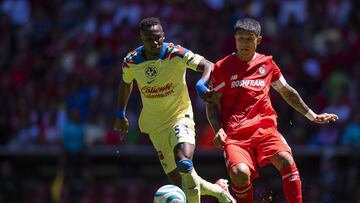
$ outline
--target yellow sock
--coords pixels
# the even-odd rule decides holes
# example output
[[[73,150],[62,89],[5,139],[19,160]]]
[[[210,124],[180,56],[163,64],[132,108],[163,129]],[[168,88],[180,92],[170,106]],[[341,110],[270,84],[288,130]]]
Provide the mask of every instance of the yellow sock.
[[[186,196],[189,203],[200,203],[200,184],[199,177],[196,173],[194,169],[187,173],[184,173],[180,172],[180,173],[182,180],[182,188]]]

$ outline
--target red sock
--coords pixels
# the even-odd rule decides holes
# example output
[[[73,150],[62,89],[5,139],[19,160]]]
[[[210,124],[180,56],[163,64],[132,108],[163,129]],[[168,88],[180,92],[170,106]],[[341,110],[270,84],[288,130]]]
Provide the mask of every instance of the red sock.
[[[280,173],[282,177],[283,190],[287,200],[288,200],[288,203],[302,203],[302,199],[301,182],[299,173],[295,164],[281,170]]]
[[[233,196],[236,200],[237,202],[242,203],[253,203],[253,192],[254,190],[250,181],[248,183],[243,186],[239,187],[235,185],[232,183],[231,185],[233,194],[234,194]]]

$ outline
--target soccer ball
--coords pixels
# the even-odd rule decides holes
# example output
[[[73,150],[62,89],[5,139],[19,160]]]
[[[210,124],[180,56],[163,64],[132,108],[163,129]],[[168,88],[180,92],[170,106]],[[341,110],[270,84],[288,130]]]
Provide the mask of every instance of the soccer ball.
[[[154,196],[154,203],[186,203],[186,197],[184,192],[178,187],[174,185],[164,185],[157,190]]]

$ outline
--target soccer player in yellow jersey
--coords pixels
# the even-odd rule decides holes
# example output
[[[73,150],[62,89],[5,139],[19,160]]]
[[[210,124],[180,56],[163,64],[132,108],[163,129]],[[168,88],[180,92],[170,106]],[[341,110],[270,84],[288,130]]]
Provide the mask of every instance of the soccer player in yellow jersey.
[[[196,203],[200,202],[200,195],[211,195],[216,197],[221,202],[236,202],[228,191],[228,187],[227,180],[220,179],[214,184],[208,182],[199,177],[194,169],[192,160],[195,147],[195,134],[192,107],[188,92],[185,77],[187,66],[193,70],[203,72],[201,78],[196,85],[196,90],[201,98],[208,90],[205,84],[208,81],[213,64],[205,58],[186,49],[178,45],[164,42],[164,33],[159,19],[152,17],[141,20],[139,25],[140,33],[140,38],[143,45],[131,52],[125,57],[122,69],[122,78],[119,89],[119,95],[117,107],[117,116],[114,128],[123,134],[127,132],[129,125],[126,115],[126,106],[131,93],[133,80],[136,81],[140,92],[143,106],[139,120],[139,127],[142,132],[148,134],[152,143],[155,148],[164,171],[167,175],[171,183],[182,187],[190,203]]]

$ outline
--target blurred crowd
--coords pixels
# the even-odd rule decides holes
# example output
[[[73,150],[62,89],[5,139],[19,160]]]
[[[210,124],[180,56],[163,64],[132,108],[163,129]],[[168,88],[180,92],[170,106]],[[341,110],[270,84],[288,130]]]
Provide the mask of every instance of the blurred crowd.
[[[59,144],[64,127],[71,122],[70,111],[80,115],[77,125],[83,134],[86,144],[119,144],[118,135],[112,131],[118,83],[121,77],[122,60],[126,53],[141,45],[138,36],[138,23],[143,17],[156,16],[162,20],[167,40],[184,46],[206,57],[214,62],[235,50],[232,26],[237,19],[248,16],[256,18],[261,22],[263,39],[259,52],[273,56],[289,83],[297,89],[311,108],[318,112],[325,111],[338,114],[341,120],[336,124],[319,127],[311,124],[298,113],[286,106],[279,97],[274,96],[273,103],[278,112],[280,129],[291,144],[330,145],[360,143],[359,130],[359,97],[358,93],[360,72],[360,36],[359,32],[360,24],[359,4],[355,1],[328,0],[324,1],[291,0],[263,1],[207,0],[189,2],[181,0],[162,0],[152,1],[130,0],[124,1],[104,0],[100,1],[80,0],[73,1],[17,0],[3,0],[1,4],[0,23],[1,34],[0,53],[0,86],[1,90],[0,113],[1,144],[15,147],[42,144]],[[198,128],[200,145],[210,145],[208,138],[211,131],[204,115],[204,103],[196,96],[194,85],[199,75],[193,74],[188,78],[188,83]],[[137,119],[141,106],[138,93],[134,91],[127,112],[131,125],[128,142],[135,144],[149,144],[138,136]]]
[[[327,112],[339,114],[340,119],[337,123],[323,126],[312,124],[289,106],[275,93],[272,98],[273,104],[278,113],[279,128],[286,138],[290,145],[321,146],[360,146],[360,59],[360,3],[354,0],[323,0],[319,1],[301,0],[199,0],[195,1],[175,0],[50,0],[1,0],[0,8],[0,146],[15,148],[33,147],[40,145],[65,145],[68,150],[75,151],[94,145],[120,145],[119,135],[113,131],[118,87],[121,76],[121,67],[124,56],[130,51],[141,45],[138,35],[138,23],[143,17],[155,16],[161,19],[167,40],[183,46],[201,55],[214,62],[235,50],[235,45],[232,28],[237,19],[244,17],[253,17],[261,22],[263,39],[258,51],[264,54],[273,55],[287,81],[298,90],[307,104],[316,112]],[[198,137],[198,147],[212,148],[212,131],[207,122],[204,112],[204,104],[196,94],[195,84],[200,75],[196,73],[188,73],[188,85],[193,105]],[[135,89],[129,102],[127,113],[130,123],[129,133],[125,144],[142,145],[150,145],[149,139],[140,135],[137,125],[137,118],[141,109],[140,95]]]

